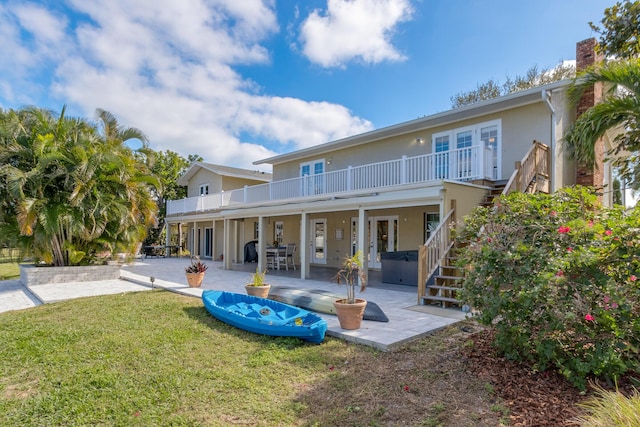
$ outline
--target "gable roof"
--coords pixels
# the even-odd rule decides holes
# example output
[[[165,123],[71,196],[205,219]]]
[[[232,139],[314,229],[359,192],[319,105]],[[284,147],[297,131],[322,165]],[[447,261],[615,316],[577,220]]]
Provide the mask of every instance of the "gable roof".
[[[199,169],[204,169],[218,175],[244,179],[248,179],[265,182],[270,182],[272,179],[272,174],[260,171],[244,169],[202,162],[193,162],[181,177],[177,180],[177,184],[183,186],[187,186],[190,179],[197,173]]]
[[[464,120],[531,104],[539,102],[543,102],[545,94],[555,90],[565,89],[572,80],[568,79],[513,93],[499,97],[424,117],[375,130],[329,142],[303,149],[252,162],[256,165],[263,164],[278,164],[310,156],[320,155],[337,150],[356,146],[391,137],[415,132]]]

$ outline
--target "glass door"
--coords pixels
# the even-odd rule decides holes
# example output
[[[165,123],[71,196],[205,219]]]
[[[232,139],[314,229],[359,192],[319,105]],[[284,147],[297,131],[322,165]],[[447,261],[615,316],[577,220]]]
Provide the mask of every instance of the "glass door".
[[[212,243],[213,245],[212,238],[213,234],[212,232],[212,228],[205,228],[204,241],[204,257],[211,258],[212,258]]]
[[[302,178],[302,195],[316,195],[324,193],[324,159],[322,159],[300,164],[300,175]]]
[[[368,265],[369,268],[381,268],[381,252],[393,252],[397,251],[398,245],[397,239],[398,233],[398,216],[390,217],[369,217],[368,237],[369,247],[368,252],[364,251],[367,257]],[[358,223],[358,218],[352,218],[351,222],[352,246],[352,255],[356,253],[358,237],[357,235]]]
[[[312,239],[311,248],[311,263],[320,264],[326,264],[326,219],[311,219],[311,226]]]
[[[398,217],[375,217],[370,219],[370,241],[369,268],[381,268],[381,252],[395,252],[397,249],[398,221]]]

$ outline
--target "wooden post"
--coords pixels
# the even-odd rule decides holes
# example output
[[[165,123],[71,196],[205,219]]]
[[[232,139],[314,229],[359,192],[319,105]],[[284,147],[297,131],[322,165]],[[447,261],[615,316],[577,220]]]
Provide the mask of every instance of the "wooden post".
[[[457,213],[456,209],[457,205],[457,203],[455,199],[452,199],[451,202],[451,210],[453,210],[453,213],[451,219],[452,223],[454,223],[454,225],[457,221],[457,216],[456,218]]]
[[[426,282],[428,278],[426,276],[426,264],[427,262],[426,257],[426,253],[427,249],[425,245],[419,245],[418,254],[418,299],[417,303],[421,305],[422,298],[426,293]]]

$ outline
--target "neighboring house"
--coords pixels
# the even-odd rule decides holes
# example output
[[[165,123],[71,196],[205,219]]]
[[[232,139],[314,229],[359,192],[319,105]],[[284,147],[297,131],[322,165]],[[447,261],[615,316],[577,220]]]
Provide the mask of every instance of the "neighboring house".
[[[273,164],[273,181],[266,183],[213,191],[203,196],[199,187],[208,170],[201,164],[194,165],[180,181],[189,187],[188,199],[167,203],[168,224],[187,224],[190,230],[189,249],[202,256],[216,255],[223,248],[224,268],[232,269],[234,263],[242,263],[245,242],[258,239],[259,270],[266,268],[266,247],[274,242],[297,244],[295,259],[302,279],[308,278],[311,267],[323,266],[338,267],[345,256],[363,248],[365,270],[381,268],[381,253],[403,250],[418,250],[432,234],[427,256],[433,258],[422,275],[430,276],[448,248],[448,226],[455,218],[460,219],[488,198],[495,187],[509,191],[551,191],[578,183],[603,188],[603,202],[610,205],[611,170],[603,162],[594,171],[576,168],[561,144],[562,135],[580,111],[567,105],[566,91],[570,82],[565,80],[475,104],[262,160],[254,164]],[[579,69],[594,62],[595,38],[578,43],[577,60]],[[597,101],[597,90],[577,108],[585,108]],[[208,229],[212,230],[213,241],[199,238]],[[606,137],[602,144],[611,146]]]

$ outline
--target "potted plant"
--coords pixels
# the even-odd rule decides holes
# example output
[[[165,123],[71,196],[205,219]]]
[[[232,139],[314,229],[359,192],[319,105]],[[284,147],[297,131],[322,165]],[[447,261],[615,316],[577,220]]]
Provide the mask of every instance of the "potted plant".
[[[355,289],[356,283],[359,278],[361,286],[360,292],[364,291],[366,287],[366,277],[362,269],[362,251],[357,251],[355,255],[345,257],[341,268],[334,278],[338,284],[344,283],[347,287],[347,297],[343,299],[337,300],[333,303],[341,328],[349,330],[359,329],[367,302],[363,299],[355,298]]]
[[[263,272],[259,272],[258,268],[256,268],[256,272],[252,274],[251,282],[246,284],[245,287],[247,294],[263,298],[267,298],[271,285],[264,283],[264,278],[267,272],[266,270]]]
[[[191,256],[191,264],[187,267],[185,269],[186,274],[188,283],[190,287],[200,287],[204,278],[205,273],[208,268],[206,264],[202,263],[198,256]]]

